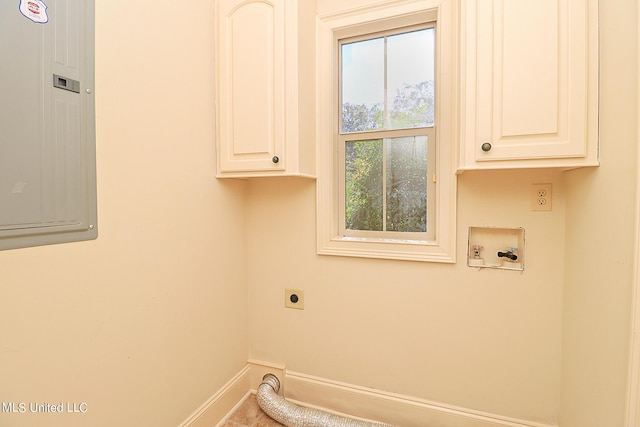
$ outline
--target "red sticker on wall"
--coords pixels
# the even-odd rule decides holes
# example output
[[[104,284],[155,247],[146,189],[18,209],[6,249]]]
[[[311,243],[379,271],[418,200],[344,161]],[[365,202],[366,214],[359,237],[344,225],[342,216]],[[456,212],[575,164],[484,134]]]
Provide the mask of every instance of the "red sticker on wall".
[[[39,0],[20,0],[19,10],[24,16],[34,22],[39,23],[48,23],[47,5],[43,1]]]

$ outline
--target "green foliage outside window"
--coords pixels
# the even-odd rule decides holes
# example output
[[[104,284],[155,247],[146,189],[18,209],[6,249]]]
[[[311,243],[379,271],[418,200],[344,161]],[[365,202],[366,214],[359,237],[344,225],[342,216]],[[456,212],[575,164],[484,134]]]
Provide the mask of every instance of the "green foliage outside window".
[[[383,231],[383,139],[377,140],[371,140],[348,142],[345,147],[346,153],[346,228],[352,230],[360,230]]]

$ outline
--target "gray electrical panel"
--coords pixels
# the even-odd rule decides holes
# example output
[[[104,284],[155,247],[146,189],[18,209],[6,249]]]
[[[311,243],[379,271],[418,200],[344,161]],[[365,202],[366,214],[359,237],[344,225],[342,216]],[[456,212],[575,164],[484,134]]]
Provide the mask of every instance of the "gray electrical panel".
[[[0,250],[92,239],[97,237],[96,179],[95,166],[94,39],[94,0],[1,0],[0,5],[0,80],[3,84],[0,90]]]

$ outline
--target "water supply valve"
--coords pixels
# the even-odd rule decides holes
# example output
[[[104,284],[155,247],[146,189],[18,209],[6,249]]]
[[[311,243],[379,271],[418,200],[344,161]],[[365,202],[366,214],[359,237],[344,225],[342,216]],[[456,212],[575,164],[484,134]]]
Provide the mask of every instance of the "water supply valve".
[[[476,259],[480,259],[481,257],[481,253],[482,249],[484,249],[482,245],[474,245],[472,246],[473,252],[473,257]]]
[[[468,264],[470,266],[483,266],[484,264],[484,260],[481,255],[481,251],[485,248],[483,246],[478,244],[475,244],[471,246],[472,253],[469,255]]]
[[[497,251],[497,256],[500,258],[506,258],[512,261],[516,261],[519,257],[514,253],[517,252],[517,248],[508,248],[506,252]]]

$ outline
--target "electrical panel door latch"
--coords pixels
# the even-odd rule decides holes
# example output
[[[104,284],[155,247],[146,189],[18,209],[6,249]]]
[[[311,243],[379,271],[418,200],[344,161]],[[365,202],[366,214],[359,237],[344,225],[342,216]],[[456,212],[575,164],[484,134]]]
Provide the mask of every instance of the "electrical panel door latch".
[[[80,82],[69,78],[54,74],[53,77],[53,86],[57,88],[67,90],[72,92],[79,93],[80,91]]]

